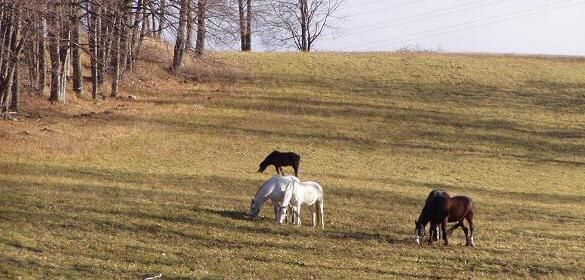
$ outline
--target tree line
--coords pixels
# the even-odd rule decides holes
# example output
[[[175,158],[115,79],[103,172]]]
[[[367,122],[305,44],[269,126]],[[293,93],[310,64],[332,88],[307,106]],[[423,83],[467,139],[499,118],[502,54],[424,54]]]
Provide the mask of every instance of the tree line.
[[[25,86],[41,97],[48,90],[50,102],[65,103],[67,98],[66,89],[70,78],[73,91],[79,95],[84,94],[84,82],[91,82],[91,97],[107,96],[118,97],[119,85],[125,74],[134,70],[146,38],[165,40],[174,44],[173,58],[168,70],[178,72],[186,54],[198,58],[204,56],[208,47],[224,49],[238,44],[241,51],[251,51],[253,38],[259,38],[262,45],[272,47],[284,47],[291,46],[301,51],[311,51],[315,41],[327,30],[333,28],[331,24],[343,0],[0,0],[0,118],[10,118],[13,113],[18,112],[21,87]],[[84,74],[80,58],[84,54],[89,57],[91,72]]]

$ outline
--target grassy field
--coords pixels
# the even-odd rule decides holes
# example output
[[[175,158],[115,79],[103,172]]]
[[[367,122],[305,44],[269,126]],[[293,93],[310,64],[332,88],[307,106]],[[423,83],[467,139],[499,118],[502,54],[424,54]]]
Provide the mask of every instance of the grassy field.
[[[122,93],[137,95],[137,101],[107,99],[94,104],[87,98],[70,97],[68,106],[48,104],[43,100],[27,96],[21,121],[0,121],[0,273],[4,278],[41,279],[138,279],[163,272],[164,279],[278,279],[476,278],[513,278],[584,279],[585,271],[585,59],[413,53],[381,54],[276,53],[272,54],[217,54],[218,61],[228,65],[216,81],[202,82],[168,76],[164,64],[148,63],[139,74],[128,78]],[[296,151],[302,155],[300,179],[319,181],[325,189],[325,230],[311,229],[306,210],[302,227],[274,225],[271,207],[267,205],[256,222],[243,217],[258,186],[275,172],[256,173],[259,162],[273,149]],[[476,248],[465,248],[462,231],[455,232],[450,245],[415,246],[413,237],[414,223],[429,191],[435,187],[471,196],[476,202]]]

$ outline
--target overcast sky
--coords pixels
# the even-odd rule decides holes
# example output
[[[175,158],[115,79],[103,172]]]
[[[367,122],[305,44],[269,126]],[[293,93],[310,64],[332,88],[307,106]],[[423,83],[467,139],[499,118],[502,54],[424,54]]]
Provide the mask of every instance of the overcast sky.
[[[315,48],[319,50],[344,51],[391,51],[406,47],[427,50],[440,50],[448,52],[475,52],[580,55],[585,55],[585,0],[346,0],[339,14],[346,18],[337,22],[339,35],[335,38],[329,33],[318,42]]]

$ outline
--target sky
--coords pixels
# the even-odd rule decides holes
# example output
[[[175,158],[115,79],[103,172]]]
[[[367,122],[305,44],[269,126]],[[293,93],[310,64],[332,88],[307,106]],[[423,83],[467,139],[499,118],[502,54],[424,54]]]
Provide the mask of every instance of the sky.
[[[476,52],[528,54],[571,55],[585,56],[585,0],[346,0],[339,13],[343,18],[334,22],[338,29],[328,33],[316,43],[315,49],[321,51],[393,51],[406,48],[411,49],[450,52]]]

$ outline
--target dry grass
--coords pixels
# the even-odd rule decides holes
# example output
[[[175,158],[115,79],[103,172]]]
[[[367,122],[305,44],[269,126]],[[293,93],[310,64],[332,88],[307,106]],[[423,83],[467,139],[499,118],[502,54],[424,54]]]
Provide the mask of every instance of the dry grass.
[[[165,279],[216,278],[371,278],[583,278],[585,274],[584,218],[585,146],[585,61],[577,59],[443,54],[216,54],[224,63],[247,66],[246,79],[197,83],[168,75],[165,63],[148,63],[123,86],[124,94],[138,95],[138,101],[107,100],[94,104],[84,99],[70,98],[71,106],[50,105],[30,97],[26,98],[28,117],[18,122],[0,122],[0,146],[4,155],[0,161],[0,274],[12,278],[136,278],[163,272]],[[274,225],[270,209],[264,209],[258,222],[243,220],[247,204],[259,184],[271,175],[254,173],[260,160],[272,149],[295,150],[303,156],[301,179],[319,181],[325,188],[325,231]],[[450,246],[415,246],[412,237],[413,223],[430,188],[439,186],[457,194],[469,194],[477,203],[476,249],[464,248],[462,232],[455,233]]]

